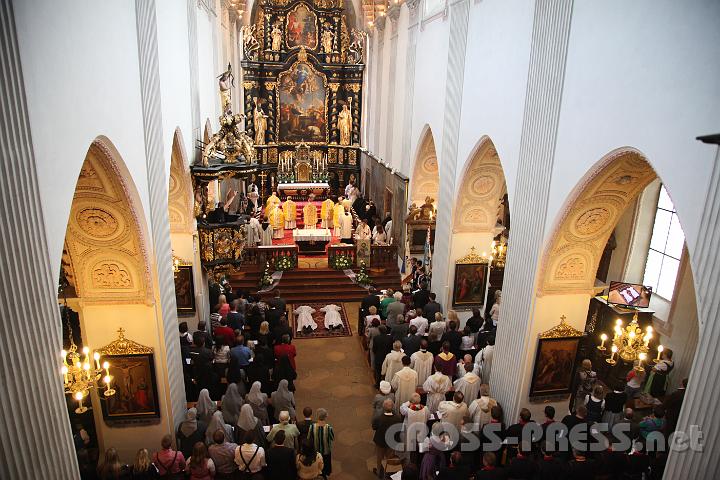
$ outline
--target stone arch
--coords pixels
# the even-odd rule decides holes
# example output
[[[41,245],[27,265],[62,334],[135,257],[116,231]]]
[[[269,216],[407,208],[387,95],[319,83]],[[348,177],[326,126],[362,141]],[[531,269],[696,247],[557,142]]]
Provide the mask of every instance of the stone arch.
[[[496,149],[491,139],[484,135],[480,140],[464,170],[455,201],[453,228],[453,233],[467,233],[490,232],[494,234],[499,216],[498,208],[502,201],[503,196],[508,192],[503,169]],[[501,230],[510,226],[500,225]]]
[[[418,206],[423,204],[427,195],[435,199],[436,210],[438,205],[439,179],[439,175],[438,162],[434,138],[430,127],[426,126],[420,140],[412,175],[410,180],[411,184],[410,191],[410,203],[416,203]]]
[[[153,298],[147,235],[139,196],[131,177],[119,153],[108,138],[100,136],[93,141],[88,150],[77,181],[66,232],[62,268],[77,296],[87,303],[151,303]]]
[[[171,233],[192,233],[193,229],[192,194],[192,187],[186,153],[184,147],[182,134],[179,128],[176,128],[173,139],[171,155],[168,196],[168,210]]]
[[[622,147],[611,152],[601,159],[578,184],[570,195],[550,237],[550,243],[544,252],[539,275],[538,295],[582,293],[592,294],[597,270],[605,246],[621,215],[657,176],[647,159],[640,151],[630,147]]]

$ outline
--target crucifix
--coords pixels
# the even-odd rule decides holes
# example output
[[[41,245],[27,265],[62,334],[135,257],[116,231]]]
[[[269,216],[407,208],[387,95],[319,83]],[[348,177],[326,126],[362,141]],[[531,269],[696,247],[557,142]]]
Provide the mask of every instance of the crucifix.
[[[261,191],[260,191],[263,202],[266,200],[266,184],[265,179],[266,181],[267,174],[264,170],[259,174],[261,186]]]

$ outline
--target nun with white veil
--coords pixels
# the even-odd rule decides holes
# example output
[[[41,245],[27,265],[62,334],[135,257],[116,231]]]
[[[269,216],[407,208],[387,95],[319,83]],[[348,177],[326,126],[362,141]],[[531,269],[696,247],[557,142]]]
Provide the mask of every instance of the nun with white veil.
[[[232,425],[236,424],[241,408],[243,404],[243,400],[236,383],[231,383],[221,400],[221,406],[224,420],[228,424]]]
[[[235,430],[236,438],[235,443],[241,446],[245,435],[249,430],[255,432],[255,443],[261,447],[265,447],[265,439],[266,435],[263,429],[263,426],[260,420],[254,415],[252,406],[247,402],[240,410],[240,413],[237,422],[237,427]]]
[[[217,409],[216,402],[211,399],[209,393],[208,389],[201,389],[198,400],[196,404],[197,414],[197,418],[205,423],[209,423],[213,415]]]
[[[271,394],[271,402],[273,406],[274,418],[279,421],[279,413],[286,410],[289,414],[292,421],[296,418],[295,403],[294,393],[290,392],[288,387],[289,385],[288,380],[282,379],[278,384],[277,390]]]
[[[255,381],[252,385],[250,391],[246,397],[246,402],[251,405],[254,415],[261,421],[263,425],[270,425],[267,409],[267,402],[268,398],[266,394],[261,391],[261,382]]]
[[[210,445],[214,444],[214,433],[218,430],[222,430],[225,436],[225,442],[233,442],[233,434],[231,425],[226,424],[223,418],[222,412],[216,411],[213,415],[208,425],[206,432],[206,444]]]

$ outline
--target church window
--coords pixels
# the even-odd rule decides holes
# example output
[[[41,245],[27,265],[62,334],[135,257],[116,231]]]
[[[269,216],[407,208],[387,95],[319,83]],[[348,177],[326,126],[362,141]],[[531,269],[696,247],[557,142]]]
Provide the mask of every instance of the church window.
[[[672,300],[685,239],[675,208],[664,186],[662,186],[660,192],[644,275],[644,284],[652,287],[654,293],[667,300]]]

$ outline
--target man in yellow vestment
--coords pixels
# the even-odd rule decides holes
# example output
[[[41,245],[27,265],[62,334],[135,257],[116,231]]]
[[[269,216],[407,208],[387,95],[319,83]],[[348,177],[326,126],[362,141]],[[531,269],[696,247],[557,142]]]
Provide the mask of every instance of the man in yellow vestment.
[[[265,214],[270,219],[270,215],[273,210],[274,207],[277,206],[281,204],[281,200],[279,198],[276,194],[276,192],[272,192],[271,196],[267,199],[266,203]]]
[[[352,205],[353,202],[348,198],[346,198],[342,200],[342,203],[346,211],[350,212]]]
[[[296,203],[289,197],[283,204],[283,208],[285,219],[285,229],[296,229]]]
[[[344,197],[338,197],[338,203],[334,205],[333,213],[333,217],[334,235],[339,236],[341,232],[340,218],[345,213],[345,209],[342,203]]]
[[[322,202],[321,207],[321,228],[333,228],[334,202],[329,198]]]
[[[284,227],[285,217],[282,208],[276,205],[271,211],[269,218],[271,224],[273,228],[273,239],[282,239],[284,236]]]
[[[316,228],[317,222],[317,208],[313,201],[313,197],[311,196],[308,202],[303,209],[303,216],[304,228],[308,229],[312,229]]]

